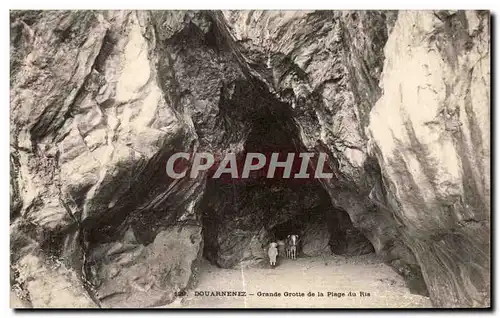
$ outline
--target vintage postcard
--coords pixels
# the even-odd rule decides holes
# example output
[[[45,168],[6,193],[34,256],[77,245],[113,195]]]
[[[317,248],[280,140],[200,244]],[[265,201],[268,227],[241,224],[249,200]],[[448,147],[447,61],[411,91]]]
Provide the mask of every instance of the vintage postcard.
[[[404,11],[369,11],[113,10],[10,10],[10,299],[12,308],[368,308],[491,308],[490,200],[490,12],[450,10]]]

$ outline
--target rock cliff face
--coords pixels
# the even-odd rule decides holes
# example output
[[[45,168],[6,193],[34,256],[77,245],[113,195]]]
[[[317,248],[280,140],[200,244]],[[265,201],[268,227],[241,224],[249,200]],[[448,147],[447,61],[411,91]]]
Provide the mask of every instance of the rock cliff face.
[[[389,205],[400,225],[405,242],[413,251],[419,262],[432,299],[439,306],[454,306],[462,304],[483,305],[488,294],[490,279],[489,273],[490,265],[489,249],[490,235],[490,102],[489,21],[487,13],[462,12],[425,14],[421,12],[405,12],[400,14],[385,48],[386,59],[381,83],[384,93],[370,113],[369,131],[373,142],[370,148],[376,155],[384,176],[383,180]]]
[[[311,255],[327,247],[336,254],[365,253],[373,250],[406,279],[412,291],[429,295],[435,305],[445,307],[490,305],[490,39],[489,12],[382,12],[188,11],[11,11],[11,266],[13,286],[33,307],[64,306],[159,306],[173,301],[175,292],[195,286],[199,262],[203,256],[222,267],[257,265],[263,258],[262,245],[292,229],[304,233],[303,252]],[[207,172],[195,178],[170,179],[165,172],[165,163],[172,153],[208,151],[220,156],[232,151],[238,155],[269,149],[326,152],[333,178],[299,185],[279,181],[253,180],[244,184],[212,179]],[[60,303],[57,290],[70,287],[68,302]]]

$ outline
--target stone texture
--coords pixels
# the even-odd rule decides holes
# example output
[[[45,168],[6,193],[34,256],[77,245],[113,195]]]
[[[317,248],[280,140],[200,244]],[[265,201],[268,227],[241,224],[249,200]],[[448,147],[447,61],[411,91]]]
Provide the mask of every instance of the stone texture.
[[[301,240],[301,247],[302,253],[308,256],[314,256],[319,255],[330,252],[330,248],[329,244],[330,240],[330,233],[327,224],[322,222],[317,224],[311,224],[305,231],[302,235]]]
[[[23,304],[34,308],[93,308],[97,307],[96,303],[90,298],[86,290],[82,287],[78,276],[73,270],[66,268],[63,264],[38,257],[34,255],[27,255],[18,262],[16,268],[18,275],[17,282],[29,296],[29,304]],[[22,298],[18,300],[24,302]]]
[[[149,307],[158,306],[170,302],[175,299],[174,293],[183,290],[187,287],[193,286],[197,275],[197,260],[202,249],[201,238],[201,228],[196,226],[176,226],[160,232],[152,243],[146,246],[137,243],[130,230],[125,241],[106,244],[102,245],[89,256],[89,261],[92,271],[96,273],[94,281],[99,299],[103,307],[109,307],[113,308],[120,307]]]
[[[35,278],[28,283],[17,276],[12,280],[32,306],[61,306],[56,285],[69,286],[68,306],[160,306],[172,300],[172,292],[189,287],[196,281],[196,265],[202,254],[222,267],[259,264],[265,256],[263,249],[279,227],[292,230],[294,217],[304,230],[316,222],[308,208],[337,219],[329,244],[334,253],[365,253],[372,249],[405,278],[413,292],[429,293],[434,304],[443,307],[489,306],[490,176],[490,115],[489,12],[297,11],[11,11],[11,248],[12,266]],[[207,172],[194,179],[171,180],[165,173],[165,162],[173,152],[211,151],[217,155],[262,150],[262,144],[283,150],[325,152],[334,178],[294,190],[294,185],[258,184],[263,190],[254,190],[248,185],[216,184]],[[324,228],[309,242],[323,246],[327,237]],[[315,207],[319,187],[324,193],[325,203]],[[52,268],[60,262],[65,269]],[[40,277],[33,268],[43,269]]]
[[[64,11],[28,12],[16,11],[11,15],[12,25],[11,104],[12,118],[11,141],[15,182],[12,193],[21,218],[32,226],[27,228],[27,236],[46,242],[54,254],[79,272],[84,280],[93,278],[87,264],[81,264],[83,255],[89,253],[101,243],[120,242],[123,231],[119,224],[131,224],[141,244],[150,244],[159,232],[179,221],[197,223],[193,211],[193,202],[201,195],[203,183],[198,180],[188,180],[173,182],[166,177],[164,170],[166,159],[172,152],[192,149],[195,134],[192,121],[175,109],[169,93],[164,91],[158,72],[155,34],[151,15],[141,12],[110,11],[104,12],[79,11],[71,12]],[[172,199],[172,205],[164,205],[167,196]]]
[[[417,255],[431,296],[439,306],[457,306],[465,304],[487,307],[490,282],[489,234],[490,230],[490,133],[489,90],[490,84],[489,39],[489,18],[487,13],[455,12],[405,12],[400,14],[385,48],[386,57],[381,85],[384,91],[371,113],[369,130],[372,136],[373,147],[383,171],[387,192],[398,202],[392,208],[403,229],[406,243]]]

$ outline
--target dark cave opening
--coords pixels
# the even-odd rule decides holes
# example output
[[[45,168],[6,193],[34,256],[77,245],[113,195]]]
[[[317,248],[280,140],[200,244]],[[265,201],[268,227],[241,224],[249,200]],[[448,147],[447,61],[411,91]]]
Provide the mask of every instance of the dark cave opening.
[[[321,253],[350,254],[360,254],[373,252],[373,247],[363,234],[354,228],[347,213],[333,206],[329,195],[319,181],[313,178],[304,179],[282,178],[282,170],[277,172],[274,178],[266,178],[266,174],[256,173],[247,179],[217,178],[208,178],[204,195],[199,206],[202,216],[204,247],[203,254],[211,263],[223,268],[229,268],[241,263],[257,264],[266,260],[266,249],[270,242],[282,240],[292,233],[300,236],[298,256],[314,256]],[[267,108],[260,116],[252,118],[252,128],[247,138],[243,154],[254,152],[266,154],[273,153],[300,153],[304,148],[299,139],[298,129],[293,120],[288,107]],[[310,166],[308,172],[315,173]],[[293,166],[292,171],[299,168]]]
[[[271,230],[271,237],[274,237],[274,240],[282,240],[286,239],[288,235],[293,234],[297,234],[302,232],[302,224],[300,224],[295,220],[289,220],[285,222],[278,224],[273,228]]]

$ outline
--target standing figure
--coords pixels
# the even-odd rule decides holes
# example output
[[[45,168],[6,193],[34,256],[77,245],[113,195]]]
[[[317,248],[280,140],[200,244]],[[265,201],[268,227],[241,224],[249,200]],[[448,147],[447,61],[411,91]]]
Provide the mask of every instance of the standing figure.
[[[288,251],[287,252],[287,256],[292,259],[296,259],[297,253],[297,247],[299,239],[299,236],[294,234],[292,235],[288,235],[287,240]]]
[[[276,266],[276,258],[278,254],[277,243],[273,242],[269,244],[271,245],[270,246],[268,250],[268,254],[271,266]]]

